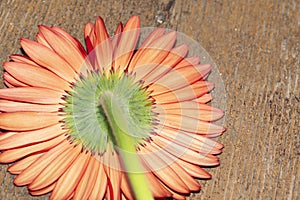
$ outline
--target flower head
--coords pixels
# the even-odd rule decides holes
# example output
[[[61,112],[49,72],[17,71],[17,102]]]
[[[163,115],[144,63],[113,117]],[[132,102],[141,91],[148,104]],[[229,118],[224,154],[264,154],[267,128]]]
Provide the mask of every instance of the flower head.
[[[200,190],[200,185],[194,178],[210,178],[210,174],[199,166],[214,166],[219,164],[217,154],[221,153],[222,145],[212,139],[221,134],[225,129],[212,123],[223,116],[223,112],[207,104],[212,99],[209,93],[213,88],[213,84],[205,81],[212,67],[207,64],[199,64],[199,57],[187,57],[188,45],[175,45],[177,33],[159,28],[150,33],[137,49],[135,49],[139,40],[140,30],[139,18],[133,15],[124,26],[119,24],[113,37],[109,37],[103,20],[99,17],[94,24],[88,23],[85,28],[86,51],[79,41],[58,27],[39,26],[36,42],[28,39],[21,39],[21,45],[27,56],[11,55],[11,61],[3,64],[5,70],[4,81],[8,88],[0,89],[0,139],[0,163],[15,163],[8,168],[11,173],[17,175],[14,182],[18,186],[26,185],[32,195],[40,195],[51,192],[51,199],[103,199],[119,199],[123,197],[132,199],[140,197],[139,187],[145,192],[149,191],[155,198],[168,197],[180,199],[189,194]]]

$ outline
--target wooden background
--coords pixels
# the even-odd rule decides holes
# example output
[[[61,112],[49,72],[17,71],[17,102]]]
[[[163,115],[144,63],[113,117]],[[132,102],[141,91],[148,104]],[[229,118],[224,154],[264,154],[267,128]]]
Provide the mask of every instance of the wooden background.
[[[227,96],[225,125],[229,129],[219,140],[226,146],[220,156],[221,165],[216,168],[209,169],[213,176],[212,180],[206,181],[200,181],[203,187],[200,193],[191,195],[190,199],[300,199],[300,161],[299,133],[300,127],[300,91],[299,87],[300,37],[300,0],[262,0],[258,1],[244,0],[205,0],[191,1],[187,0],[139,1],[85,0],[67,1],[55,0],[0,0],[0,52],[1,62],[7,61],[10,54],[20,52],[19,38],[23,37],[33,39],[37,31],[37,24],[55,25],[63,28],[82,41],[84,25],[89,21],[94,21],[99,14],[105,19],[108,29],[112,32],[119,21],[125,22],[133,14],[140,14],[142,26],[158,26],[170,28],[184,33],[198,42],[206,49],[217,64],[223,79]],[[0,165],[0,199],[10,200],[17,199],[43,199],[47,197],[32,197],[28,195],[26,188],[15,187],[12,182],[14,178],[7,171],[7,165]]]

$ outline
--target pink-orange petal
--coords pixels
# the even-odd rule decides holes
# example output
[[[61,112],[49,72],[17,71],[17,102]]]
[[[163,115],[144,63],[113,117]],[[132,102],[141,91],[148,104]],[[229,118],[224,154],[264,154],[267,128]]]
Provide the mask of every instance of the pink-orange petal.
[[[42,189],[38,190],[31,190],[29,191],[31,195],[36,196],[38,196],[49,193],[50,192],[54,189],[56,183],[54,183]]]
[[[198,182],[193,178],[179,165],[175,162],[173,162],[177,160],[176,156],[173,155],[164,150],[164,148],[162,149],[154,143],[151,143],[153,154],[155,154],[161,159],[165,162],[169,164],[168,165],[167,167],[171,169],[176,173],[187,187],[189,189],[188,193],[191,191],[198,191],[200,190],[200,186]],[[173,190],[180,193],[180,190]]]
[[[10,88],[16,87],[14,85],[5,80],[4,81],[5,87],[6,85],[9,89]]]
[[[6,83],[9,83],[7,84],[8,86],[9,87],[24,87],[28,86],[28,85],[16,79],[8,73],[6,72],[4,72],[3,76],[5,84]]]
[[[88,165],[82,177],[75,190],[73,198],[75,200],[79,200],[88,199],[91,193],[93,188],[91,186],[95,184],[98,172],[100,165],[99,166],[99,161],[97,160],[92,156]]]
[[[106,29],[103,19],[100,17],[98,17],[95,23],[94,28],[95,35],[96,39],[96,43],[94,46],[94,52],[90,52],[89,57],[89,59],[94,59],[96,60],[96,64],[95,68],[96,70],[105,71],[110,69],[112,62],[113,51],[112,44]]]
[[[47,151],[58,145],[60,143],[65,139],[65,136],[62,135],[58,137],[51,140],[36,144],[29,146],[18,148],[7,150],[1,153],[0,156],[0,162],[3,163],[10,163],[20,159],[28,155],[37,153]]]
[[[149,185],[149,188],[152,193],[153,197],[158,198],[160,198],[171,197],[171,193],[163,187],[163,183],[160,182],[155,176],[152,172],[148,172],[144,174]]]
[[[40,157],[45,153],[43,152],[39,153],[38,153],[30,155],[25,158],[20,160],[21,161],[16,162],[8,168],[8,171],[13,174],[19,174],[27,168]]]
[[[199,103],[203,103],[204,104],[210,102],[212,100],[212,96],[209,92],[209,94],[205,94],[201,96],[196,99],[192,100]]]
[[[164,35],[165,29],[163,28],[157,28],[151,32],[143,42],[140,47],[141,48],[149,47],[151,43],[158,39],[159,38]]]
[[[10,56],[10,58],[12,61],[24,63],[36,66],[40,66],[39,65],[29,58],[21,55],[14,54]]]
[[[54,139],[37,145],[42,145],[46,146],[54,148],[50,148],[50,150],[45,153],[34,162],[20,174],[18,175],[14,181],[15,184],[19,186],[30,184],[43,170],[44,169],[63,152],[70,147],[70,145],[66,140],[66,136],[61,136],[59,137]],[[42,151],[42,150],[46,151],[48,149],[42,149],[36,148],[37,150]],[[50,143],[56,143],[54,146]],[[65,141],[62,142],[62,140],[65,140]]]
[[[203,81],[199,81],[191,85],[186,85],[188,86],[179,89],[173,90],[173,88],[163,86],[163,85],[156,84],[152,85],[148,88],[150,91],[153,90],[151,94],[157,103],[158,104],[165,104],[179,102],[184,101],[193,100],[209,92],[214,88],[214,84],[212,83],[207,82]]]
[[[122,173],[122,177],[121,186],[122,193],[124,196],[126,200],[134,200],[133,191],[131,189],[130,185],[128,181],[125,173]]]
[[[53,125],[58,124],[62,117],[58,116],[58,114],[56,113],[48,113],[28,112],[16,112],[12,113],[0,113],[0,128],[3,129],[13,131],[25,131],[34,130],[46,127]]]
[[[140,32],[139,27],[140,29],[140,20],[138,16],[132,16],[127,22],[123,30],[118,46],[115,51],[114,54],[114,65],[115,69],[119,69],[122,70],[126,69],[132,56],[138,40]]]
[[[25,146],[32,144],[38,143],[52,139],[64,133],[67,130],[63,130],[60,124],[55,124],[55,125],[40,129],[31,131],[19,132],[9,137],[2,140],[0,140],[0,150],[3,150]]]
[[[98,157],[99,163],[99,167],[98,172],[96,177],[96,181],[94,185],[90,187],[92,187],[93,188],[89,197],[89,200],[102,199],[103,199],[104,196],[106,191],[106,187],[108,180],[108,179],[104,170],[103,162],[100,157],[99,159]]]
[[[214,121],[219,119],[224,116],[224,112],[219,109],[218,109],[206,104],[197,103],[193,101],[184,101],[186,102],[181,102],[175,103],[165,104],[160,107],[158,105],[157,107],[153,109],[153,111],[160,114],[161,115],[170,115],[168,114],[181,116],[181,115],[190,117],[204,121]]]
[[[38,34],[37,32],[36,38],[38,43],[39,43],[47,47],[48,48],[54,50],[52,48],[47,41],[44,36],[40,31]]]
[[[40,25],[39,28],[42,34],[43,35],[47,42],[56,53],[61,57],[72,67],[75,72],[80,72],[80,69],[87,55],[80,51],[80,49],[71,42],[71,39],[67,39],[64,37],[71,38],[73,37],[69,35],[64,36],[57,32],[45,26]]]
[[[85,41],[87,49],[87,52],[90,53],[93,49],[96,43],[96,40],[94,30],[94,25],[91,23],[87,23],[85,27],[84,34]]]
[[[211,176],[208,172],[197,165],[192,164],[188,162],[186,162],[180,159],[177,159],[175,162],[179,164],[184,170],[192,176],[196,178],[207,179],[211,178]]]
[[[208,122],[201,121],[198,119],[185,116],[181,115],[182,116],[168,114],[170,115],[165,116],[159,115],[158,118],[161,121],[157,122],[162,125],[166,126],[179,130],[181,130],[192,133],[197,133],[203,135],[207,135],[209,138],[209,135],[222,134],[225,130],[225,128]]]
[[[38,87],[42,87],[57,90],[70,90],[70,84],[53,73],[43,68],[32,65],[26,64],[27,63],[9,62],[5,62],[3,66],[5,70],[13,76],[13,77],[27,85]]]
[[[206,166],[215,166],[219,164],[219,161],[217,157],[209,154],[205,155],[200,154],[200,153],[180,146],[175,143],[169,143],[171,142],[162,138],[154,137],[153,142],[163,150],[161,151],[165,151],[174,156],[187,162],[189,162],[197,165]]]
[[[8,100],[4,100],[0,99],[0,111],[5,112],[45,112],[58,112],[63,106],[59,104],[54,104],[45,106],[45,105],[40,104],[36,104],[20,102],[12,101]]]
[[[168,55],[175,42],[176,38],[176,34],[175,32],[171,32],[169,33],[164,35],[154,41],[147,47],[143,48],[139,48],[135,54],[134,55],[129,65],[128,70],[134,72],[137,80],[142,79],[143,79],[151,72],[156,69],[159,65]]]
[[[99,16],[96,20],[96,21],[94,25],[94,31],[96,39],[96,44],[98,44],[109,39],[109,36],[107,31],[106,28],[105,24],[102,18],[100,17]]]
[[[212,142],[206,140],[210,140],[211,139],[202,136],[203,138],[199,137],[202,135],[190,133],[192,134],[186,134],[181,131],[179,131],[175,129],[173,130],[167,129],[167,127],[163,127],[165,128],[159,129],[156,132],[157,136],[154,137],[162,137],[173,143],[175,143],[179,145],[183,148],[190,149],[194,151],[196,151],[203,154],[217,154],[221,153],[221,149],[217,148],[217,144],[215,141],[216,145],[211,145]]]
[[[163,76],[158,80],[155,83],[155,85],[160,85],[164,87],[169,88],[173,90],[184,87],[190,84],[192,84],[199,80],[200,80],[211,70],[211,66],[209,65],[203,65],[191,66],[192,65],[174,70],[171,71],[164,76]]]
[[[83,54],[81,55],[86,55],[86,52],[83,46],[77,39],[72,36],[67,32],[64,30],[60,28],[55,26],[51,26],[50,28],[53,32],[54,31],[58,33],[62,36],[67,40],[69,40],[72,44],[78,48],[78,50]]]
[[[117,27],[115,31],[114,35],[111,42],[112,44],[112,48],[114,52],[117,47],[119,43],[121,34],[123,30],[123,24],[120,22]]]
[[[172,199],[181,200],[186,200],[186,196],[183,194],[178,193],[171,189],[166,186],[165,187],[172,195]]]
[[[75,78],[77,78],[76,74],[72,68],[66,61],[53,51],[45,46],[33,41],[26,39],[21,39],[20,43],[27,55],[29,55],[32,60],[42,66],[48,69],[56,74],[65,80],[69,82],[73,82]]]
[[[145,77],[144,76],[143,81],[145,81],[145,84],[150,84],[156,81],[166,74],[171,71],[176,64],[181,61],[188,51],[188,49],[187,45],[179,45],[170,50],[170,52],[166,58],[153,70]]]
[[[84,36],[85,38],[89,36],[89,34],[93,31],[94,27],[94,25],[92,23],[88,22],[85,26],[84,32]]]
[[[90,160],[91,154],[89,153],[82,152],[67,170],[59,179],[50,197],[50,199],[65,199],[70,197],[74,192],[74,191],[80,180],[85,171],[88,164]]]
[[[62,96],[66,94],[63,92],[55,91],[51,89],[46,88],[34,87],[19,87],[17,88],[4,88],[0,90],[0,98],[8,100],[23,102],[31,103],[44,104],[55,104],[64,103],[63,99],[62,101]]]
[[[185,194],[189,193],[189,189],[181,179],[180,176],[171,168],[167,166],[171,163],[168,163],[160,157],[161,155],[159,151],[150,144],[145,147],[141,147],[140,150],[141,150],[139,155],[141,159],[144,166],[152,171],[155,175],[157,177],[161,180],[161,182],[168,186],[170,188],[178,192]]]
[[[41,172],[31,183],[28,187],[31,190],[40,190],[48,186],[53,183],[64,173],[77,157],[82,149],[82,145],[78,145],[74,148],[73,145],[69,145],[70,147],[68,148],[59,155],[42,171]]]
[[[107,146],[107,150],[103,156],[104,168],[106,175],[109,179],[108,178],[108,183],[106,195],[106,199],[110,200],[119,199],[121,196],[121,177],[122,179],[120,168],[121,170],[120,162],[118,156],[115,152],[112,151],[111,147]]]
[[[182,59],[175,67],[175,69],[177,69],[188,66],[193,65],[194,65],[194,66],[199,64],[200,60],[200,58],[196,56],[192,56],[194,57],[190,57]]]
[[[172,140],[176,139],[177,140],[181,140],[188,143],[191,141],[196,140],[200,142],[198,143],[202,143],[205,144],[205,147],[221,149],[223,148],[223,145],[215,141],[211,138],[206,137],[206,135],[202,135],[191,132],[186,132],[173,128],[168,127],[163,125],[159,126],[156,126],[157,130],[156,132],[163,137],[164,137],[167,139]],[[202,145],[198,146],[201,147],[202,147]]]

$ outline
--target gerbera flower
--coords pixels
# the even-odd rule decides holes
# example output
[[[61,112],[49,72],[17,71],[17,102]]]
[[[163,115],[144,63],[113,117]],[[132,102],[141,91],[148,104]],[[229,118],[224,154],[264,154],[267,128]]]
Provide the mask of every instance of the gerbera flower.
[[[94,24],[88,23],[84,31],[87,50],[77,40],[60,28],[54,27],[39,26],[40,32],[36,35],[37,42],[21,38],[21,45],[27,56],[11,55],[11,61],[4,63],[4,81],[8,88],[0,89],[0,124],[1,132],[0,139],[0,163],[13,163],[9,168],[9,172],[17,175],[13,183],[19,186],[27,186],[31,195],[41,195],[51,192],[51,199],[124,199],[139,199],[172,197],[176,199],[184,199],[186,195],[200,190],[200,185],[194,178],[206,179],[212,176],[199,166],[215,166],[219,164],[217,154],[221,153],[222,145],[212,139],[221,134],[225,129],[212,123],[223,116],[223,112],[207,104],[212,99],[209,93],[213,88],[213,84],[205,81],[211,69],[209,64],[199,64],[199,57],[187,57],[188,45],[176,45],[176,32],[165,32],[163,28],[155,29],[136,50],[140,32],[139,18],[133,15],[124,26],[119,24],[113,37],[109,37],[102,18],[98,18]]]

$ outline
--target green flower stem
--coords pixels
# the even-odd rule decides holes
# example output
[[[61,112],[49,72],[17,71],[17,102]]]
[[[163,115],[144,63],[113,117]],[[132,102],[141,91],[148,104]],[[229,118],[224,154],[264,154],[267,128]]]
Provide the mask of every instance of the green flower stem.
[[[116,98],[112,92],[106,90],[101,96],[99,102],[103,109],[108,120],[113,133],[113,139],[117,146],[119,147],[122,161],[126,171],[130,185],[134,193],[136,199],[141,200],[153,200],[153,197],[150,191],[145,177],[143,172],[143,168],[140,162],[139,158],[136,153],[135,144],[133,139],[130,133],[126,116],[125,112],[126,113],[120,105],[120,101]]]

